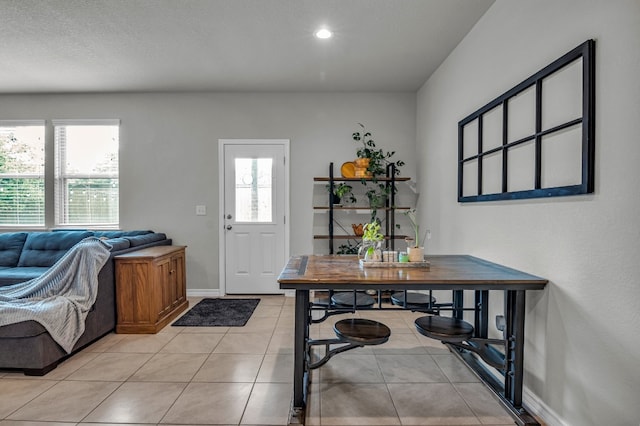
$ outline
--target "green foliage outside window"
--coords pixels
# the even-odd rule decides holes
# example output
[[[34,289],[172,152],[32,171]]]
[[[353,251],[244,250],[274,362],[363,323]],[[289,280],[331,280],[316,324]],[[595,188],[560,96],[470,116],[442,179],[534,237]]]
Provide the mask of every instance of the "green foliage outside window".
[[[45,194],[43,170],[44,155],[43,155],[44,145],[41,140],[22,141],[12,131],[0,133],[0,225],[17,226],[27,225],[38,226],[44,225]]]
[[[117,140],[110,139],[116,150],[107,151],[102,140],[97,141],[90,137],[84,137],[79,140],[76,138],[72,147],[65,145],[64,149],[55,151],[65,153],[60,159],[68,172],[65,176],[56,176],[56,224],[85,226],[92,225],[113,225],[118,223],[119,199],[119,185],[117,159]],[[0,126],[0,226],[11,227],[34,227],[45,226],[44,125],[25,124],[24,126],[16,125]],[[85,141],[102,144],[99,149],[86,146]],[[70,150],[74,150],[72,159],[68,158]],[[108,129],[117,136],[117,130]]]

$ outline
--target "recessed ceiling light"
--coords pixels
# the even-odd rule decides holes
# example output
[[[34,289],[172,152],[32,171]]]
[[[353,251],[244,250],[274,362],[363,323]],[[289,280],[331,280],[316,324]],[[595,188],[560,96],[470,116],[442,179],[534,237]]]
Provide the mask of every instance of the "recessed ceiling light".
[[[322,28],[315,33],[315,36],[320,39],[327,39],[332,37],[332,32],[329,30],[325,28]]]

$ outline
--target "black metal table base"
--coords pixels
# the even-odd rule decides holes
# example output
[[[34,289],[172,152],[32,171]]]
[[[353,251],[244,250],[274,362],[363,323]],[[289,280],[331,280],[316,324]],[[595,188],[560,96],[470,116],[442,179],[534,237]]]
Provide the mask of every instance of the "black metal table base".
[[[448,345],[451,351],[472,370],[483,383],[492,391],[518,424],[522,426],[540,426],[539,422],[522,406],[525,290],[507,290],[505,294],[504,310],[506,323],[504,333],[506,340],[504,358],[503,383],[499,380],[477,356],[457,345]],[[295,313],[294,372],[294,393],[289,418],[289,425],[303,425],[305,421],[308,385],[310,378],[311,363],[310,362],[309,327],[312,322],[312,307],[308,290],[296,290]],[[488,305],[488,291],[475,291],[475,339],[487,339]],[[454,311],[457,306],[460,310],[453,315],[461,318],[464,310],[462,304],[463,292],[456,290],[454,294]]]
[[[540,426],[540,424],[523,406],[517,407],[504,397],[504,385],[472,354],[468,351],[463,350],[450,346],[450,351],[468,366],[480,381],[492,390],[497,399],[510,414],[519,426]]]

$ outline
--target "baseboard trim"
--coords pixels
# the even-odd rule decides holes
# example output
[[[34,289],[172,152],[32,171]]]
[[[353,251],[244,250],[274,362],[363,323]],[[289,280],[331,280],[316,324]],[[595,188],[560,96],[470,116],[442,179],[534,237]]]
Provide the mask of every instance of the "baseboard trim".
[[[535,394],[530,391],[527,387],[523,387],[523,404],[527,409],[527,410],[541,421],[547,426],[568,426],[562,419]]]
[[[219,289],[187,289],[187,297],[219,297],[220,293]]]
[[[187,297],[220,297],[221,295],[219,289],[187,289]],[[287,297],[295,297],[295,290],[285,290],[283,294]]]

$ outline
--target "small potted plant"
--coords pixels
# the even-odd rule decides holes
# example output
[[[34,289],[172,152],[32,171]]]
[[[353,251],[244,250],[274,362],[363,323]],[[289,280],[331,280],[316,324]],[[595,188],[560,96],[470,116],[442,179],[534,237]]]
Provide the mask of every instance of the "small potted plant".
[[[339,246],[336,252],[336,254],[341,255],[357,255],[360,245],[358,244],[354,245],[350,242],[345,243],[347,244],[343,244]]]
[[[343,198],[346,198],[347,202],[354,203],[357,201],[355,197],[352,192],[353,188],[349,185],[345,183],[340,183],[333,186],[333,191],[331,191],[331,185],[327,185],[327,189],[330,193],[330,196],[332,204],[340,204]]]
[[[414,233],[414,238],[410,237],[406,237],[405,240],[407,242],[408,246],[407,250],[410,262],[420,262],[424,261],[424,247],[420,246],[419,231],[419,226],[417,222],[416,211],[415,209],[411,209],[404,213],[408,218],[412,226]]]
[[[385,183],[375,183],[366,193],[369,201],[369,205],[372,210],[372,217],[376,218],[375,217],[375,213],[377,208],[383,208],[386,206],[386,202],[393,188]]]
[[[385,236],[380,232],[381,226],[379,221],[375,220],[370,223],[365,224],[363,228],[362,245],[359,252],[360,258],[362,258],[366,261],[382,261],[382,251],[381,246]]]
[[[353,140],[362,144],[356,153],[358,157],[356,161],[356,177],[362,177],[362,184],[367,184],[367,178],[373,184],[366,192],[372,212],[372,222],[376,217],[377,209],[385,207],[387,199],[392,191],[396,191],[395,185],[392,185],[388,182],[379,182],[378,178],[387,175],[387,166],[391,164],[395,166],[393,171],[394,175],[400,175],[400,167],[404,165],[404,161],[400,160],[394,162],[390,159],[395,155],[395,151],[386,151],[376,147],[376,143],[372,138],[371,132],[368,132],[363,124],[358,123],[362,130],[352,134]]]
[[[394,162],[390,158],[395,155],[395,151],[385,151],[376,147],[376,143],[372,138],[371,132],[368,132],[363,124],[357,123],[361,127],[361,131],[355,132],[352,135],[353,140],[362,144],[362,145],[356,152],[358,159],[356,159],[356,177],[369,178],[373,178],[381,176],[386,173],[386,166],[393,163],[396,166],[395,171],[396,175],[400,173],[399,168],[405,164],[400,160]],[[360,168],[364,167],[364,171]]]

